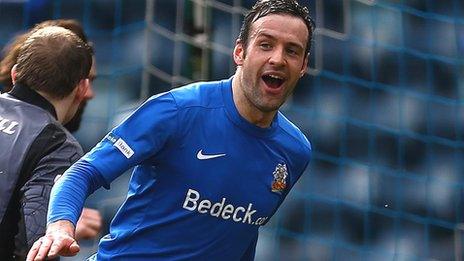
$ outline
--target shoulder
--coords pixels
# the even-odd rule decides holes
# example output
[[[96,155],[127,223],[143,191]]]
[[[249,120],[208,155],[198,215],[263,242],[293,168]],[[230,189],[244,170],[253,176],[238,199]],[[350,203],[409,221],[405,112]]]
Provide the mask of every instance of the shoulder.
[[[4,109],[5,112],[15,117],[18,121],[22,121],[26,124],[37,125],[45,125],[51,122],[55,121],[54,117],[49,113],[45,110],[41,108],[31,104],[17,99],[7,93],[0,95],[1,102],[0,103],[0,107]]]
[[[170,91],[170,92],[177,104],[180,109],[187,108],[195,107],[214,108],[223,106],[223,102],[221,88],[223,85],[223,81],[211,81],[209,82],[198,82],[192,83],[182,87],[176,88]]]
[[[38,139],[41,141],[48,140],[55,136],[61,136],[56,133],[62,133],[63,138],[66,136],[61,125],[50,113],[43,109],[34,105],[18,100],[7,94],[0,96],[0,116],[5,122],[9,123],[8,129],[2,131],[10,135],[4,137],[4,139],[13,141],[13,145],[17,148],[23,147],[26,143],[31,143]]]
[[[214,108],[223,107],[222,89],[224,80],[222,81],[198,82],[193,83],[170,90],[170,91],[158,94],[152,96],[141,105],[138,109],[146,107],[150,108],[159,107],[159,105],[170,108],[173,110],[182,110],[192,108]]]
[[[310,142],[303,132],[280,112],[278,112],[279,122],[279,126],[283,134],[282,135],[286,141],[287,144],[292,144],[294,148],[304,155],[309,157],[312,150],[312,147]]]
[[[42,152],[46,155],[54,155],[59,158],[70,159],[71,163],[75,161],[78,158],[83,155],[83,151],[81,146],[71,133],[70,133],[59,123],[55,121],[44,126],[44,127],[40,133],[34,141],[35,145],[42,148]]]
[[[27,156],[29,164],[25,166],[26,171],[29,167],[32,175],[26,185],[27,187],[40,181],[43,184],[49,184],[53,185],[56,176],[63,174],[69,167],[81,157],[83,156],[83,151],[80,145],[72,135],[62,126],[58,123],[51,123],[46,125],[42,131],[33,142]]]
[[[83,155],[83,150],[79,144],[66,129],[57,122],[52,122],[43,126],[38,135],[28,143],[28,148],[25,152],[21,169],[21,173],[31,173],[33,177],[43,177],[43,181],[46,177],[50,177],[46,179],[52,180],[56,175],[61,174]]]

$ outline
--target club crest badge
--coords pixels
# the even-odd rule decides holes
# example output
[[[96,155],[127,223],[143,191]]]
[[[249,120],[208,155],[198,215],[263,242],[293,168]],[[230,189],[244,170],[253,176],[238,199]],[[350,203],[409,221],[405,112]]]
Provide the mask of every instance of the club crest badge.
[[[279,193],[279,194],[283,192],[286,188],[287,184],[286,183],[286,179],[288,175],[286,164],[278,164],[275,169],[273,173],[274,179],[272,185],[272,189],[271,187],[272,192]]]

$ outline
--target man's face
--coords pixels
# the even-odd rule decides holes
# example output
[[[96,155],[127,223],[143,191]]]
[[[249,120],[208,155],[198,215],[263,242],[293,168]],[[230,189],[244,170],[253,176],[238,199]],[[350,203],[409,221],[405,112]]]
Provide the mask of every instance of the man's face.
[[[251,27],[248,43],[246,47],[241,42],[237,42],[234,52],[234,59],[237,65],[242,67],[242,77],[239,79],[245,96],[251,105],[263,112],[270,112],[278,110],[280,106],[284,103],[286,99],[293,91],[299,79],[305,72],[307,68],[307,58],[305,51],[309,32],[303,20],[295,16],[276,14],[270,14],[255,21]]]
[[[84,97],[77,110],[72,119],[67,123],[64,126],[68,131],[73,132],[77,131],[79,129],[83,114],[88,100],[92,99],[95,95],[93,91],[93,85],[92,87],[93,82],[97,75],[96,72],[96,66],[95,57],[93,57],[93,60],[91,69],[89,75],[89,87],[84,95]]]

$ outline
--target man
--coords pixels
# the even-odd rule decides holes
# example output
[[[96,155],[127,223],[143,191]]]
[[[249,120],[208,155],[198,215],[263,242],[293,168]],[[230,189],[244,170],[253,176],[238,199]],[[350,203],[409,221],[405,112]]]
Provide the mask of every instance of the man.
[[[4,55],[3,59],[0,62],[0,82],[3,87],[2,93],[10,91],[12,87],[11,70],[16,63],[20,47],[30,33],[30,31],[17,36],[13,39],[12,43],[6,46],[3,51]],[[81,25],[78,21],[71,19],[58,19],[54,20],[49,20],[41,22],[34,27],[36,29],[48,26],[60,26],[73,32],[86,43],[89,44],[88,40]],[[70,132],[74,132],[79,129],[82,118],[82,116],[88,100],[92,99],[94,95],[92,83],[85,95],[84,99],[75,115],[65,126]],[[95,58],[94,56],[91,70],[89,76],[90,84],[96,77],[96,67]]]
[[[71,19],[57,19],[44,21],[38,24],[31,30],[23,34],[16,36],[11,43],[5,47],[3,51],[4,57],[0,62],[0,82],[3,86],[3,91],[7,92],[11,90],[13,86],[11,75],[11,70],[17,62],[20,48],[32,31],[49,26],[59,26],[71,31],[79,37],[83,41],[88,44],[88,40],[81,25],[78,21]],[[84,208],[76,228],[76,239],[90,239],[96,237],[101,230],[102,220],[100,213],[97,210],[88,208]],[[89,86],[77,111],[72,119],[64,125],[67,130],[71,132],[74,132],[78,130],[81,122],[83,113],[88,100],[92,99],[94,97],[94,93],[92,89],[92,83],[96,76],[96,65],[94,55],[92,65],[89,75]],[[41,223],[45,225],[47,221],[44,219]]]
[[[36,242],[28,255],[28,260],[40,260],[58,255],[73,255],[80,249],[74,238],[74,225],[85,198],[100,186],[108,187],[112,180],[132,166],[136,166],[131,179],[127,198],[113,220],[109,234],[101,240],[97,254],[91,258],[99,260],[253,260],[260,225],[264,225],[275,212],[309,163],[311,147],[302,132],[277,111],[293,90],[299,78],[305,74],[313,28],[307,9],[302,7],[295,0],[264,0],[256,3],[245,19],[233,53],[237,69],[235,75],[229,80],[196,83],[152,97],[120,125],[113,130],[91,151],[70,168],[53,189],[50,205],[46,235]]]
[[[14,87],[10,92],[0,95],[0,143],[2,147],[0,154],[0,221],[0,256],[2,260],[23,260],[34,241],[45,233],[45,219],[50,191],[56,177],[64,172],[83,152],[78,143],[62,125],[70,120],[77,110],[89,86],[88,76],[92,63],[92,49],[72,32],[61,27],[46,27],[32,32],[20,47],[17,63],[11,71]]]

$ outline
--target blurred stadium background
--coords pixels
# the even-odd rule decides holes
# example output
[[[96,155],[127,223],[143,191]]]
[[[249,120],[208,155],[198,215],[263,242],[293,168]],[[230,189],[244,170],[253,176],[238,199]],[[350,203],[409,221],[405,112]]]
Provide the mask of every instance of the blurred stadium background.
[[[284,108],[284,113],[298,125],[312,141],[314,152],[312,163],[283,206],[266,227],[262,228],[257,250],[256,260],[463,260],[464,208],[464,2],[459,0],[299,0],[309,6],[317,24],[309,71]],[[96,50],[98,77],[94,85],[97,97],[91,101],[85,114],[83,126],[76,136],[87,151],[113,126],[144,99],[152,95],[192,81],[227,78],[234,73],[231,51],[245,11],[253,5],[253,0],[46,0],[0,0],[0,47],[6,44],[12,36],[40,21],[58,18],[74,18],[82,23]],[[96,191],[87,204],[101,210],[108,222],[125,195],[129,173],[113,183],[111,191]],[[97,241],[86,241],[80,256],[71,260],[81,260],[95,250]]]

